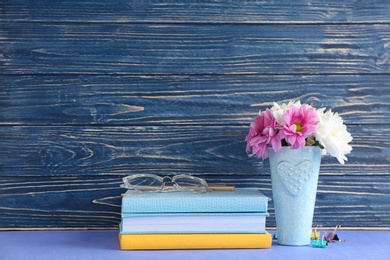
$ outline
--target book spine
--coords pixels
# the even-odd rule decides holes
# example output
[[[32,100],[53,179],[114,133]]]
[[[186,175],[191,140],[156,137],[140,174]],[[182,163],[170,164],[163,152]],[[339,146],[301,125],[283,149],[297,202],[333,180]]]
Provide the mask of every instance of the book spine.
[[[203,233],[205,234],[119,234],[120,249],[125,250],[154,250],[177,249],[242,249],[246,248],[247,249],[251,248],[262,249],[271,248],[272,240],[271,234],[267,233],[263,234],[215,234],[211,233],[209,234]]]
[[[126,227],[122,228],[121,234],[177,234],[191,233],[195,234],[204,233],[214,233],[219,234],[230,233],[241,234],[239,233],[252,234],[259,234],[267,232],[264,225],[252,224],[250,225],[242,225],[237,227],[227,226],[218,226],[216,225],[212,226],[206,225],[208,226],[199,226],[193,227],[195,226],[185,227],[176,227],[173,225],[160,226],[156,226],[150,225],[150,228],[138,229],[140,228]]]
[[[200,197],[192,199],[176,197],[167,198],[163,196],[159,197],[140,198],[136,198],[136,196],[131,196],[122,198],[122,214],[135,213],[143,214],[160,212],[169,213],[180,213],[184,212],[191,213],[200,213],[204,212],[217,213],[226,213],[231,212],[240,213],[238,212],[244,213],[267,212],[268,208],[268,201],[266,197],[250,198],[245,198],[241,197],[225,199],[216,199],[204,197]]]
[[[266,216],[243,216],[239,217],[221,216],[205,216],[201,217],[183,216],[155,217],[142,217],[122,218],[120,233],[125,234],[160,233],[239,233],[266,233],[265,224]]]
[[[251,216],[268,217],[270,213],[266,212],[252,212],[246,213],[226,212],[228,213],[223,212],[219,212],[213,213],[214,212],[207,213],[209,212],[189,213],[185,212],[173,213],[162,213],[156,212],[158,213],[122,213],[121,216],[122,218],[143,217],[170,216],[191,216],[195,217],[214,216],[230,216],[234,217],[247,216]]]

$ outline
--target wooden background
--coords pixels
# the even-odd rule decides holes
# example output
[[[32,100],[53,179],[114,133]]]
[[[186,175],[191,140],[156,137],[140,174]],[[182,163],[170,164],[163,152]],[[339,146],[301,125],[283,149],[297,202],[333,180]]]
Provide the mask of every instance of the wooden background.
[[[0,229],[63,228],[116,228],[120,220],[120,185],[122,176],[137,173],[150,173],[166,175],[186,173],[204,177],[211,183],[227,183],[242,187],[259,187],[271,198],[269,163],[247,155],[244,140],[252,120],[258,111],[279,101],[320,99],[318,103],[340,113],[353,136],[353,150],[346,165],[340,165],[335,158],[324,157],[322,161],[314,223],[323,226],[390,228],[390,1],[324,1],[320,0],[286,1],[138,0],[89,1],[83,0],[54,1],[0,0]],[[267,226],[275,226],[272,202]]]

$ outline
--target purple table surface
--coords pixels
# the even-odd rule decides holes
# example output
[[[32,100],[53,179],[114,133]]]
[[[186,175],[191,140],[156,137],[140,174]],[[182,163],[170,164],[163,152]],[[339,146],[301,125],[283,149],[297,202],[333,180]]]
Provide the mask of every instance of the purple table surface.
[[[280,246],[275,241],[270,249],[243,249],[233,250],[229,249],[219,250],[172,250],[150,251],[120,251],[118,240],[118,230],[77,230],[75,231],[0,231],[0,260],[13,260],[48,259],[59,260],[64,259],[68,260],[75,259],[79,260],[90,259],[112,259],[116,260],[127,259],[142,259],[165,260],[182,259],[189,260],[194,259],[198,260],[205,259],[209,260],[214,259],[273,259],[341,259],[345,260],[352,259],[390,259],[390,231],[353,231],[339,230],[337,233],[340,239],[346,239],[348,242],[338,242],[329,244],[325,249],[308,246],[300,247]]]

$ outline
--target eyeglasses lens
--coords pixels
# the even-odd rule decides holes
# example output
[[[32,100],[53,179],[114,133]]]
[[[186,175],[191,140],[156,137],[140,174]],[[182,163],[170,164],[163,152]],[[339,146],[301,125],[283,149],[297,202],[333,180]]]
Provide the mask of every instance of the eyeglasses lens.
[[[137,177],[128,179],[128,183],[131,188],[134,189],[141,191],[158,191],[162,189],[163,187],[163,183],[162,179],[157,178],[148,176],[144,176],[140,177]]]
[[[177,187],[183,190],[195,192],[206,192],[208,189],[207,183],[201,179],[199,178],[188,176],[179,176],[181,175],[173,177],[173,181],[176,183]]]

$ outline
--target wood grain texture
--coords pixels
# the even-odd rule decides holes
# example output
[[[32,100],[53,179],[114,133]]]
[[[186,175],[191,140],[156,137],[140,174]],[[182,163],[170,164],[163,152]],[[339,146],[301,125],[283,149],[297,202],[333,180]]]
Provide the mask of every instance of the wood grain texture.
[[[9,23],[0,25],[4,40],[0,58],[0,75],[45,74],[145,74],[149,75],[160,74],[277,74],[349,74],[388,73],[390,69],[388,40],[390,36],[390,24],[286,25],[251,25],[229,24],[214,25],[192,24],[84,24],[38,23]]]
[[[174,174],[186,173],[201,175],[205,174],[226,175],[246,175],[261,174],[269,170],[268,160],[264,163],[255,157],[250,158],[245,151],[245,144],[244,140],[249,127],[220,125],[222,126],[176,126],[158,127],[154,126],[90,127],[79,126],[75,127],[42,127],[38,126],[30,127],[1,127],[1,147],[6,148],[0,152],[1,176],[58,176],[111,175],[118,176],[137,173]],[[374,129],[370,126],[362,125],[351,125],[348,129],[355,138],[352,143],[353,151],[348,157],[350,161],[345,165],[339,165],[336,159],[332,157],[324,157],[321,168],[325,173],[333,175],[363,175],[389,176],[390,168],[390,161],[389,152],[390,128],[386,124],[380,129]]]
[[[121,194],[123,189],[118,188],[120,181],[115,177],[98,176],[82,177],[74,177],[24,178],[24,183],[20,183],[21,178],[1,178],[0,209],[2,213],[0,217],[1,229],[30,228],[108,228],[117,229],[120,219]],[[342,223],[343,227],[386,227],[390,226],[389,217],[390,206],[389,199],[390,185],[389,178],[384,178],[380,176],[329,176],[320,174],[314,220],[314,225],[329,226]],[[268,175],[244,176],[239,180],[231,176],[203,176],[211,183],[226,183],[235,185],[239,187],[259,187],[267,196],[272,197],[270,176]],[[271,200],[269,206],[270,216],[267,220],[267,227],[275,227],[273,203]],[[383,204],[378,204],[378,198],[383,200]]]
[[[243,1],[231,0],[219,1],[197,0],[132,0],[128,1],[118,0],[106,1],[106,2],[86,0],[52,1],[5,0],[1,10],[2,14],[0,20],[23,22],[50,22],[56,21],[72,23],[76,22],[91,23],[108,22],[125,23],[246,23],[264,24],[271,23],[300,23],[304,24],[311,23],[381,23],[390,22],[388,14],[390,10],[390,5],[387,1],[369,0],[365,1],[355,0],[332,0],[324,1],[316,0],[278,1],[278,2],[258,0]]]
[[[225,183],[241,187],[256,187],[272,198],[269,164],[246,154],[244,141],[250,123],[259,110],[271,106],[273,101],[308,100],[313,96],[321,101],[317,106],[325,106],[341,114],[353,136],[353,150],[346,165],[339,165],[336,159],[323,156],[319,183],[314,224],[329,226],[390,228],[390,216],[390,1],[364,1],[315,0],[281,1],[210,1],[196,0],[88,1],[84,0],[50,1],[0,0],[0,229],[41,228],[117,228],[120,220],[120,183],[123,176],[136,173],[151,173],[165,175],[186,173],[204,177],[210,184]],[[272,200],[267,227],[275,226]]]
[[[12,76],[0,77],[0,81],[3,85],[3,90],[0,94],[0,125],[78,125],[82,124],[105,125],[164,125],[231,124],[248,126],[258,110],[264,110],[271,105],[273,101],[287,102],[289,100],[299,100],[303,102],[315,96],[320,102],[317,106],[330,108],[341,115],[347,124],[390,124],[390,86],[389,75],[353,75],[287,76],[242,75],[238,76],[180,76],[176,75],[162,76],[55,76]]]

